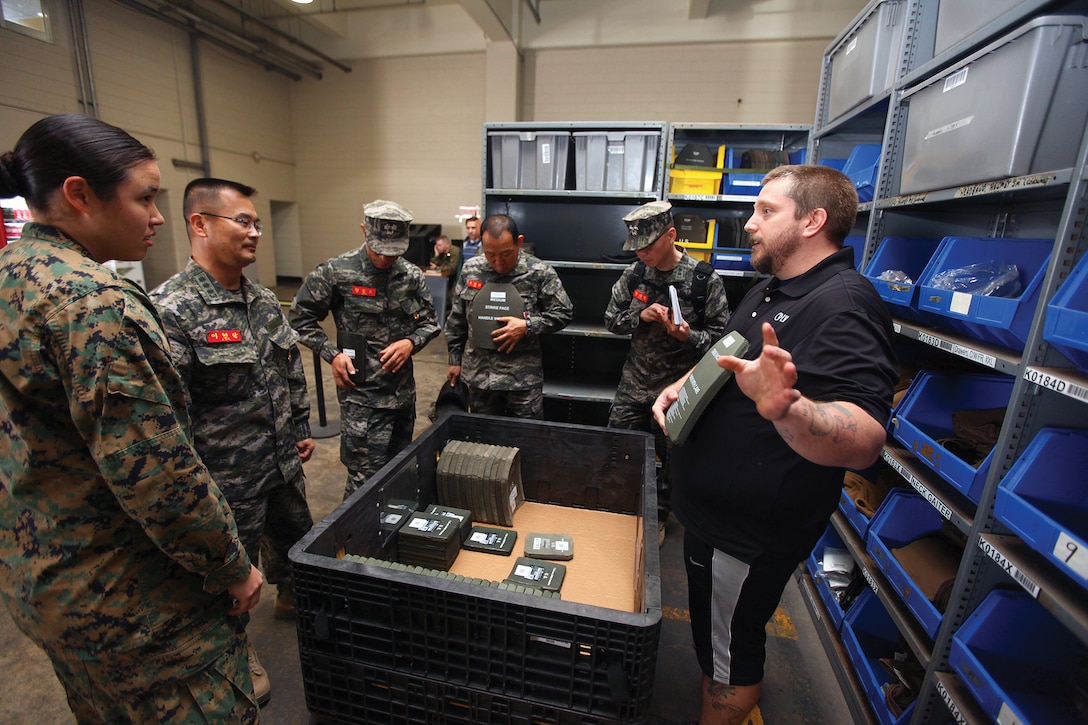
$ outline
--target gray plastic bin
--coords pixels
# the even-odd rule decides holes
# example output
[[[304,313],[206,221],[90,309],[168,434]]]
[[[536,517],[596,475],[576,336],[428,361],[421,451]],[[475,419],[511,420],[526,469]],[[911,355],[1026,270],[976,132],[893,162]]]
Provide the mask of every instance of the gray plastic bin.
[[[505,189],[526,189],[559,190],[566,189],[567,164],[570,132],[512,131],[489,131],[491,174],[492,178],[490,188]]]
[[[613,132],[575,132],[575,189],[582,191],[633,191],[642,192],[653,191],[655,184],[660,133],[653,131],[617,131]]]
[[[866,14],[840,42],[830,55],[830,78],[826,123],[832,122],[850,110],[891,87],[894,81],[906,18],[906,0],[884,0],[871,6]]]
[[[1088,19],[1080,16],[1050,16],[1037,18],[968,57],[940,75],[906,91],[904,101],[908,106],[899,194],[909,194],[1071,167],[1088,115],[1088,41],[1085,36]]]
[[[992,21],[1021,4],[1021,0],[940,0],[937,13],[935,37],[934,58],[946,50],[968,37]]]

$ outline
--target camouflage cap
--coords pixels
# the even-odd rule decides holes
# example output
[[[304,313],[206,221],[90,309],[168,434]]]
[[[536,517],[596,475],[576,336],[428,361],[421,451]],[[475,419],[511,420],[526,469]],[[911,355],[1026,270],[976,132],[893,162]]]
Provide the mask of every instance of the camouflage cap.
[[[364,218],[365,234],[368,247],[378,254],[389,256],[398,256],[407,251],[409,244],[409,225],[413,218],[411,212],[395,202],[383,200],[376,200],[365,205],[364,210]]]
[[[635,251],[646,247],[653,243],[673,225],[671,211],[672,205],[667,201],[652,201],[645,204],[623,217],[628,230],[628,235],[622,247],[623,251]]]

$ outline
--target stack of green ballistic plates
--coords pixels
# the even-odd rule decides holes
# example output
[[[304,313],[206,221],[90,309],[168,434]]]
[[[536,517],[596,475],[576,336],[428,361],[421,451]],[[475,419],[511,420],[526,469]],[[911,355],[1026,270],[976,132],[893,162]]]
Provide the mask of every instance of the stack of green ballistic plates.
[[[447,571],[455,560],[460,549],[461,537],[459,522],[455,519],[435,514],[415,512],[398,532],[398,560],[404,564]]]
[[[525,557],[519,557],[516,561],[512,571],[505,581],[511,583],[557,592],[560,590],[565,573],[565,566],[558,563]]]
[[[424,513],[441,516],[455,520],[458,524],[462,543],[468,538],[470,531],[473,527],[472,514],[471,510],[453,507],[440,504],[432,504]]]
[[[477,521],[504,526],[513,526],[514,513],[524,500],[520,463],[520,450],[515,447],[452,440],[447,442],[438,461],[436,487],[439,500],[442,505],[470,510]]]
[[[573,541],[571,535],[561,534],[530,533],[526,535],[524,552],[527,557],[552,560],[569,560],[573,558]]]
[[[476,525],[472,527],[469,537],[461,544],[464,549],[507,556],[511,554],[517,538],[517,532],[513,530],[501,529]]]

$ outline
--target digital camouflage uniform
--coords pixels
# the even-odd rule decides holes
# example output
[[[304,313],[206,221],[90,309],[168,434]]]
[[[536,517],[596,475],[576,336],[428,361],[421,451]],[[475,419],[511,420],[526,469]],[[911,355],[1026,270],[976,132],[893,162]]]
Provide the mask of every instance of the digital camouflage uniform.
[[[313,522],[305,497],[305,476],[295,443],[311,438],[307,384],[296,332],[289,326],[274,292],[243,277],[240,291],[227,291],[191,258],[186,267],[149,294],[158,308],[170,342],[172,356],[189,393],[195,445],[233,510],[241,539],[251,559],[257,560],[263,533],[273,545],[273,554],[263,563],[269,582],[290,588],[289,548],[309,530]]]
[[[422,270],[400,257],[389,270],[380,270],[371,263],[364,246],[319,264],[305,279],[289,311],[290,324],[299,332],[303,344],[315,351],[329,364],[340,351],[318,323],[331,312],[337,329],[365,335],[367,340],[365,358],[358,352],[353,365],[364,373],[365,381],[351,390],[336,389],[341,408],[341,460],[348,470],[345,498],[411,442],[416,414],[416,395],[413,366],[411,357],[397,372],[382,371],[379,352],[395,341],[408,338],[413,344],[413,355],[440,333],[433,302]]]
[[[239,541],[230,509],[192,445],[183,384],[170,358],[168,343],[150,300],[140,289],[93,259],[80,245],[50,226],[27,224],[21,240],[0,252],[0,557],[0,591],[16,625],[48,653],[79,721],[185,722],[202,717],[211,722],[258,721],[247,663],[245,634],[237,618],[226,616],[231,600],[226,588],[247,578],[251,563]]]
[[[507,274],[499,275],[491,267],[482,253],[465,261],[452,298],[451,307],[444,327],[450,365],[461,365],[461,378],[469,388],[471,412],[541,419],[543,411],[543,375],[540,336],[562,330],[573,318],[573,306],[555,270],[543,261],[521,251],[515,267]],[[478,348],[473,343],[469,327],[469,315],[477,291],[488,283],[510,283],[517,289],[524,304],[524,315],[528,322],[527,334],[510,353]]]
[[[660,428],[652,419],[652,406],[660,391],[689,371],[712,345],[723,336],[729,313],[724,285],[716,273],[710,276],[706,289],[706,299],[702,321],[696,319],[692,291],[697,261],[686,253],[674,269],[665,272],[646,266],[642,280],[632,292],[630,280],[640,262],[630,264],[613,286],[604,321],[607,329],[615,334],[631,334],[631,342],[609,417],[609,427],[653,432],[656,453],[662,464],[658,474],[658,522],[665,522],[670,512],[671,477],[668,463],[669,443]],[[669,335],[663,323],[642,323],[639,316],[644,309],[656,302],[671,308],[669,285],[676,287],[683,317],[691,327],[689,338],[683,342]]]

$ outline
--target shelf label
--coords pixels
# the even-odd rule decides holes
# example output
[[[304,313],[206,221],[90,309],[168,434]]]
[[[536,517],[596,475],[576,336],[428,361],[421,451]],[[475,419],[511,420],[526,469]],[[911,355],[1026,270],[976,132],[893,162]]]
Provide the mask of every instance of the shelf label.
[[[947,520],[951,520],[952,512],[950,508],[937,496],[926,487],[926,485],[919,480],[885,449],[881,455],[891,468],[892,468],[916,490]]]
[[[969,725],[967,720],[960,711],[957,704],[952,699],[941,680],[937,680],[936,685],[938,692],[949,711],[959,725]]]
[[[908,473],[907,478],[908,482],[941,514],[944,519],[950,520],[952,515],[951,509],[945,505],[942,501],[917,479]]]
[[[902,334],[902,325],[898,322],[893,322],[893,332],[897,335]]]
[[[1065,564],[1082,578],[1088,579],[1088,553],[1079,541],[1070,536],[1064,531],[1060,531],[1052,552],[1054,556]]]
[[[1057,182],[1058,176],[1053,173],[1041,173],[1037,174],[1017,177],[959,187],[954,194],[954,198],[962,198],[1016,190],[1046,186]]]
[[[1023,721],[1017,716],[1012,711],[1006,702],[1003,701],[999,710],[997,721],[998,725],[1025,725]]]
[[[995,370],[999,361],[997,357],[972,348],[967,347],[940,337],[921,331],[917,331],[917,338],[920,342],[940,349],[944,351]]]
[[[929,195],[928,192],[919,193],[901,196],[886,200],[881,200],[881,206],[895,207],[899,206],[903,206],[926,203]]]
[[[1027,381],[1047,389],[1054,391],[1083,402],[1088,402],[1088,388],[1069,381],[1057,375],[1053,375],[1037,368],[1027,367],[1024,372],[1024,376]]]
[[[874,593],[879,595],[879,588],[875,580],[870,573],[866,567],[860,567],[862,575]]]
[[[992,544],[986,540],[983,536],[979,536],[978,547],[1000,566],[1004,569],[1006,573],[1021,585],[1027,592],[1037,599],[1041,588],[1026,575],[1015,566]]]

